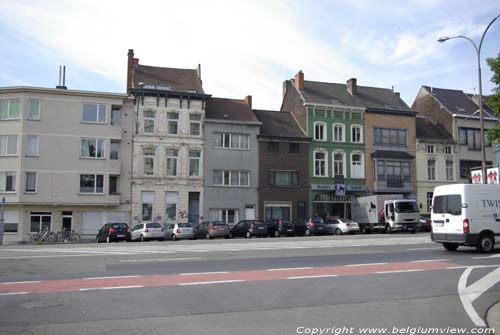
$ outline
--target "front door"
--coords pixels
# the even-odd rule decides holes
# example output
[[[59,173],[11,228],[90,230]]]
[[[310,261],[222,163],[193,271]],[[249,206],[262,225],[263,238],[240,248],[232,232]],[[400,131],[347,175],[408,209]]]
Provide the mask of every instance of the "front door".
[[[73,230],[72,227],[72,216],[63,216],[62,219],[62,231],[65,232],[70,232]]]
[[[255,206],[251,205],[247,205],[245,209],[245,219],[248,220],[255,220]]]
[[[199,201],[200,193],[198,192],[189,192],[188,199],[188,222],[193,224],[196,225],[199,223]]]

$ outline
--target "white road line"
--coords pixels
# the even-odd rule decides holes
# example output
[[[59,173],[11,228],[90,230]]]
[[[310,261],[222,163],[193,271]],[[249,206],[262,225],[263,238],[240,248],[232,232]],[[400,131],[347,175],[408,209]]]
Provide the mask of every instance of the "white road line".
[[[39,283],[42,281],[21,281],[17,282],[4,282],[0,283],[0,285],[7,285],[24,284]]]
[[[18,295],[24,295],[29,293],[27,292],[9,292],[7,293],[0,293],[0,296]]]
[[[81,288],[80,291],[84,291],[101,290],[106,290],[121,289],[138,288],[142,288],[145,286],[141,285],[133,285],[129,286],[120,286],[106,287],[88,288]]]
[[[358,264],[354,264],[344,265],[347,267],[356,267],[367,266],[384,265],[389,264],[386,262],[380,262],[378,263],[372,263]]]
[[[108,279],[112,279],[129,278],[134,278],[143,277],[139,275],[128,275],[126,276],[110,276],[96,277],[82,278],[85,280],[93,280]]]
[[[266,270],[271,272],[275,271],[284,271],[299,270],[303,270],[312,269],[315,267],[297,267],[295,268],[280,268],[268,269]]]
[[[400,273],[415,272],[424,271],[427,269],[405,269],[407,270],[403,270],[385,271],[381,271],[375,273],[377,274],[387,274],[396,273]]]
[[[340,275],[313,275],[309,276],[299,276],[287,277],[286,279],[292,280],[295,279],[306,279],[323,278],[337,277]]]
[[[432,262],[440,262],[449,261],[452,259],[428,259],[426,260],[417,260],[411,261],[411,263],[415,263]]]
[[[185,283],[181,283],[177,285],[179,286],[183,286],[202,285],[215,284],[228,283],[245,282],[245,280],[225,280],[223,281],[213,281],[199,282]]]
[[[429,247],[427,248],[417,248],[407,249],[407,251],[411,251],[426,250],[430,250],[443,249],[440,247]]]
[[[473,257],[473,259],[487,259],[496,258],[500,258],[500,254],[494,254],[496,255],[485,256]]]
[[[226,274],[229,272],[225,271],[218,271],[216,272],[208,272],[190,273],[181,273],[178,275],[185,276],[204,275],[219,274]]]
[[[199,260],[202,258],[197,257],[194,257],[190,258],[168,258],[152,259],[148,259],[130,260],[119,260],[119,262],[157,262],[174,261],[178,261],[195,260]]]

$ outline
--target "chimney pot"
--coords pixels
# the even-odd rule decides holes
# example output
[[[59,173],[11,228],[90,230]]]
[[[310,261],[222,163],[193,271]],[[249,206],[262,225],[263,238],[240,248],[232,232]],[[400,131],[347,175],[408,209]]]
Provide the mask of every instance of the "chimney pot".
[[[297,90],[302,91],[304,90],[304,74],[301,69],[295,76],[295,85],[297,89]]]
[[[128,59],[127,64],[127,81],[126,86],[127,90],[127,94],[130,94],[130,91],[132,87],[132,75],[134,60],[134,53],[133,49],[129,49],[128,51],[127,58]]]
[[[252,97],[251,95],[247,95],[245,98],[246,105],[247,104],[250,108],[251,110],[252,108]]]
[[[357,94],[357,80],[356,78],[352,78],[347,81],[347,91],[353,96]]]

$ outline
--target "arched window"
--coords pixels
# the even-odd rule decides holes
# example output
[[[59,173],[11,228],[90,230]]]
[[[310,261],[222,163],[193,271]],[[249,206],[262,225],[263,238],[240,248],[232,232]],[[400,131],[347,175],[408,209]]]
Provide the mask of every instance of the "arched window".
[[[314,176],[317,177],[328,177],[327,170],[328,172],[328,156],[326,151],[322,149],[317,149],[314,153]]]
[[[351,128],[351,142],[354,143],[363,143],[363,127],[360,125],[352,125]]]
[[[314,140],[319,141],[325,141],[327,140],[326,123],[322,122],[315,122],[314,125]]]
[[[358,151],[353,151],[351,154],[351,178],[359,178],[361,179],[365,177],[364,164],[364,155],[362,152]]]
[[[335,123],[333,125],[333,142],[345,142],[345,124]]]
[[[345,152],[341,150],[337,150],[332,153],[333,157],[333,176],[342,176],[346,177],[346,161],[345,163],[346,157]]]

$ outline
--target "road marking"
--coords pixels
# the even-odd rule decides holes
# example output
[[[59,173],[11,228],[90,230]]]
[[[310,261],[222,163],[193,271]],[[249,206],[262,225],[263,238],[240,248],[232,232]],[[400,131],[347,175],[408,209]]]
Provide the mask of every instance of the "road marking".
[[[323,278],[337,277],[340,275],[313,275],[309,276],[299,276],[287,277],[286,279],[290,280],[297,279],[306,279]]]
[[[42,281],[20,281],[18,282],[6,282],[0,283],[0,285],[9,285],[22,284],[39,283]]]
[[[417,248],[407,249],[407,251],[411,251],[426,250],[430,250],[443,249],[440,247],[429,247],[427,248]]]
[[[179,286],[183,286],[202,285],[215,284],[228,283],[245,282],[245,280],[223,280],[221,281],[211,281],[201,282],[185,283],[181,283],[177,285]]]
[[[455,266],[451,267],[447,267],[446,269],[463,269],[469,267],[467,266]]]
[[[366,266],[383,265],[389,264],[385,262],[380,262],[378,263],[372,263],[358,264],[354,264],[344,265],[347,267],[351,267]]]
[[[274,271],[284,271],[301,270],[314,269],[314,267],[298,267],[294,268],[282,268],[268,269],[267,271],[273,272]]]
[[[473,259],[487,259],[496,258],[500,258],[500,254],[496,254],[494,255],[487,256],[473,257]]]
[[[432,262],[440,262],[449,261],[452,259],[428,259],[426,260],[419,260],[411,261],[411,263],[415,263]]]
[[[117,286],[107,287],[89,288],[81,288],[78,290],[83,291],[102,290],[106,290],[121,289],[138,288],[142,288],[145,286],[141,285],[133,285],[129,286]]]
[[[179,275],[184,276],[203,275],[220,274],[226,274],[230,272],[226,271],[219,271],[217,272],[208,272],[190,273],[182,273]]]
[[[500,265],[497,265],[497,269],[494,270],[475,282],[467,286],[467,280],[473,269],[478,268],[478,266],[471,266],[466,269],[461,276],[458,285],[458,293],[463,306],[469,317],[477,327],[486,327],[486,323],[484,321],[477,313],[473,305],[473,302],[498,282],[500,282]],[[487,266],[479,266],[479,268],[483,268]]]
[[[398,270],[388,271],[384,271],[374,272],[377,274],[387,274],[396,273],[400,273],[415,272],[424,271],[427,269],[408,269],[404,270]]]
[[[138,278],[143,276],[137,275],[128,275],[126,276],[110,276],[96,277],[82,278],[85,280],[93,280],[108,279],[112,279],[129,278]]]
[[[148,259],[130,260],[119,260],[119,262],[155,262],[172,261],[176,261],[195,260],[199,260],[202,258],[197,257],[194,257],[190,258],[170,258],[152,259]]]
[[[9,292],[7,293],[0,293],[0,296],[18,295],[24,295],[29,293],[27,292]]]

